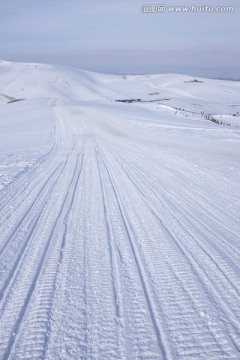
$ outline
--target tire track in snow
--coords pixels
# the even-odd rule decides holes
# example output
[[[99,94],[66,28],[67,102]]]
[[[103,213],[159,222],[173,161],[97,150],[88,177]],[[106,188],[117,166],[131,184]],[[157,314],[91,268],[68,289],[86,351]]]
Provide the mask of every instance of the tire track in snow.
[[[158,186],[156,186],[156,178],[153,172],[151,178],[146,170],[135,165],[128,171],[131,172],[133,168],[138,177],[140,175],[142,179],[145,179],[145,183],[151,183],[151,187],[155,189],[155,193],[158,198],[159,190],[163,198],[165,193],[168,200],[172,199],[172,204],[177,204],[181,217],[183,212],[188,214],[188,219],[193,218],[195,223],[199,223],[198,227],[205,228],[204,230],[213,236],[214,236],[214,244],[210,237],[209,241],[214,245],[212,246],[217,247],[220,252],[222,247],[226,247],[227,253],[231,252],[231,258],[229,260],[234,262],[234,265],[239,272],[239,260],[240,252],[236,246],[236,245],[230,243],[225,240],[224,236],[235,238],[238,242],[238,234],[230,230],[225,227],[223,222],[216,223],[217,227],[224,229],[225,233],[223,233],[220,238],[218,233],[213,229],[213,221],[212,214],[205,208],[201,205],[198,204],[197,200],[193,201],[191,200],[192,194],[188,192],[188,195],[184,194],[184,189],[180,190],[180,188],[175,191],[171,188],[167,182],[162,179],[157,178],[158,182]],[[130,157],[128,155],[128,164],[121,155],[119,155],[125,165],[124,165],[123,169],[130,167],[128,165]],[[209,219],[209,222],[211,222],[211,228],[206,222],[200,221],[203,214],[205,218]],[[198,212],[198,219],[196,216],[192,217],[192,213]],[[235,223],[239,222],[239,220],[235,218]],[[189,224],[190,228],[193,226]],[[181,204],[186,204],[184,206]],[[186,206],[188,204],[188,209]],[[164,191],[161,189],[165,189]],[[217,244],[218,242],[219,246]]]
[[[36,173],[29,186],[28,181],[24,194],[19,194],[17,199],[21,201],[14,203],[14,206],[10,206],[11,216],[1,227],[2,246],[0,250],[0,278],[3,283],[3,285],[0,290],[0,299],[3,295],[9,282],[17,268],[18,264],[23,256],[26,249],[29,244],[34,233],[36,227],[41,220],[41,218],[44,213],[46,205],[54,188],[67,166],[70,153],[68,152],[59,158],[59,165],[55,165],[56,161],[51,159],[44,170],[51,172],[51,175],[46,178],[46,173],[41,170]],[[38,179],[39,174],[41,174],[41,180]],[[6,208],[10,205],[6,204]]]
[[[68,356],[74,358],[86,358],[87,349],[86,332],[87,334],[86,315],[86,304],[87,300],[86,295],[86,252],[84,244],[84,237],[80,235],[84,234],[84,227],[82,223],[81,209],[80,208],[83,201],[84,166],[84,153],[81,174],[78,186],[76,190],[73,206],[74,211],[69,214],[68,229],[67,227],[65,249],[55,285],[56,289],[52,301],[52,311],[50,323],[51,331],[49,334],[46,352],[46,359],[59,358]]]
[[[69,218],[68,241],[57,281],[57,286],[53,302],[53,312],[51,322],[53,331],[50,335],[46,355],[47,359],[64,357],[90,359],[125,359],[124,350],[123,329],[121,312],[117,281],[116,269],[117,265],[112,257],[106,224],[101,189],[101,181],[97,163],[95,146],[91,137],[86,136],[84,150],[83,173],[73,206],[74,210]]]
[[[190,196],[187,197],[182,191],[172,191],[172,189],[168,189],[168,191],[163,191],[160,187],[160,185],[156,186],[156,181],[154,181],[149,177],[144,169],[138,169],[133,171],[144,180],[145,184],[153,191],[154,188],[154,196],[161,202],[164,197],[166,198],[165,203],[170,202],[172,207],[177,211],[179,212],[179,216],[183,217],[186,212],[185,220],[189,221],[189,232],[194,227],[198,228],[202,233],[202,235],[208,234],[214,237],[214,242],[208,235],[208,243],[212,243],[212,250],[214,251],[218,250],[221,255],[227,257],[229,252],[231,253],[231,258],[228,259],[234,263],[237,272],[239,270],[239,260],[240,252],[236,247],[225,240],[223,236],[234,237],[238,240],[238,235],[226,229],[224,225],[221,222],[221,227],[227,232],[220,236],[213,228],[213,226],[211,226],[201,220],[201,216],[210,220],[209,221],[213,222],[213,220],[208,213],[206,209],[200,207],[196,200],[192,201]],[[122,157],[122,160],[125,164],[125,167],[129,168],[128,172],[132,172],[133,166],[131,170]],[[225,247],[227,251],[226,254],[223,254],[221,247]],[[159,196],[159,189],[161,193],[161,199]],[[164,184],[164,190],[167,186],[167,184]],[[204,229],[203,233],[200,229]],[[168,206],[169,210],[171,207]],[[149,183],[151,186],[149,187]],[[186,204],[188,205],[186,208]]]
[[[227,216],[234,221],[238,221],[238,217],[236,215],[239,211],[239,207],[236,203],[236,199],[240,196],[238,183],[234,182],[228,178],[223,178],[221,184],[224,184],[224,193],[211,184],[215,182],[215,177],[205,170],[206,171],[198,172],[196,176],[193,171],[193,166],[187,162],[176,156],[164,157],[165,154],[162,154],[156,158],[157,149],[154,151],[148,147],[141,147],[128,143],[126,147],[122,149],[121,154],[125,154],[125,158],[132,158],[132,154],[135,153],[138,163],[134,160],[134,165],[141,169],[148,169],[149,174],[159,177],[159,172],[163,175],[162,179],[164,187],[167,189],[172,182],[174,181],[175,186],[178,186],[180,191],[188,196],[186,184],[190,187],[190,194],[194,195],[194,198],[203,203],[205,208],[207,204],[211,207],[215,207],[215,212],[219,211],[220,213],[223,211],[222,207],[223,199],[225,203],[235,204],[235,209],[228,209],[228,212],[224,211]],[[117,144],[111,144],[111,147],[115,148],[115,151],[119,152],[117,148]],[[218,221],[218,217],[212,214],[212,218]],[[212,200],[212,194],[215,193],[214,201]],[[183,167],[185,171],[179,171]],[[204,180],[201,180],[203,174]],[[148,167],[150,163],[152,167]],[[195,186],[191,186],[193,182]],[[143,168],[142,164],[144,164],[144,168]]]
[[[220,347],[224,346],[223,347],[222,351],[224,355],[225,352],[226,354],[228,353],[230,354],[232,352],[229,347],[224,345],[224,340],[225,342],[224,338],[223,333],[221,336],[222,340],[222,344],[221,346],[219,342]],[[176,238],[171,236],[169,237],[175,240],[173,241],[176,241]],[[116,168],[116,173],[119,173],[120,175],[120,170],[117,170]],[[212,332],[213,338],[215,337],[214,332],[215,334],[215,329],[213,333]],[[234,357],[229,357],[232,358],[236,358],[236,356],[234,355],[230,355]],[[113,164],[113,161],[111,161],[111,164]],[[157,216],[157,220],[159,221],[159,219]],[[181,279],[182,278],[179,278],[179,282]],[[197,307],[196,305],[196,309],[199,310]],[[222,331],[220,326],[219,330],[221,330]],[[218,342],[216,338],[215,340],[217,342]],[[148,260],[148,264],[150,263]],[[194,300],[193,298],[192,302],[193,304],[193,300]],[[122,181],[124,181],[123,178]],[[188,257],[185,258],[188,259]],[[224,349],[225,347],[225,350],[223,350]],[[185,254],[184,255],[185,257]],[[173,272],[174,274],[174,271]],[[174,285],[173,286],[174,288]]]
[[[111,272],[113,288],[115,304],[116,308],[116,317],[121,324],[123,323],[122,327],[124,327],[123,312],[123,301],[121,293],[122,293],[122,286],[120,282],[120,278],[118,268],[117,256],[116,252],[118,252],[113,236],[113,232],[111,227],[111,223],[109,219],[107,200],[106,195],[104,189],[104,181],[100,169],[99,159],[100,157],[98,147],[96,143],[96,157],[99,176],[104,212],[105,224],[107,231],[108,246],[110,255],[111,268],[112,270]],[[126,345],[124,351],[121,349],[121,359],[126,358]],[[124,341],[125,340],[121,339],[119,346],[121,348],[121,346]],[[123,328],[119,337],[120,338],[123,338]]]
[[[99,155],[99,159],[100,159],[107,173],[112,186],[113,191],[118,205],[120,215],[123,222],[129,243],[134,259],[142,286],[142,289],[145,297],[152,323],[156,336],[158,340],[159,347],[161,351],[163,359],[170,359],[170,355],[164,338],[162,325],[158,322],[158,316],[156,315],[150,290],[149,290],[146,279],[145,279],[143,267],[141,263],[141,260],[137,251],[135,247],[133,237],[131,233],[131,228],[124,214],[124,211],[122,207],[120,199],[112,178],[106,165],[101,155]]]
[[[102,200],[101,186],[96,155],[96,150],[91,136],[87,135],[88,143],[86,150],[86,157],[88,160],[85,167],[85,177],[83,203],[84,207],[82,211],[84,230],[84,245],[86,273],[85,291],[86,297],[85,304],[87,332],[86,341],[86,358],[93,359],[103,358],[108,359],[120,359],[124,352],[122,344],[122,321],[118,305],[116,302],[116,294],[114,290],[113,278],[115,274],[110,252],[108,234],[106,226],[106,222]]]
[[[5,302],[9,292],[14,283],[16,277],[23,263],[26,259],[29,248],[31,248],[36,230],[43,217],[44,212],[47,207],[54,189],[64,168],[63,166],[57,178],[53,178],[53,183],[47,181],[44,187],[44,189],[47,183],[49,187],[45,196],[42,198],[40,204],[43,206],[38,206],[40,212],[34,212],[34,217],[29,219],[26,217],[22,217],[24,220],[26,231],[22,232],[23,238],[18,237],[21,232],[21,225],[23,221],[20,221],[20,223],[16,230],[10,238],[9,249],[4,248],[5,252],[8,250],[10,251],[4,254],[4,258],[2,258],[0,263],[2,271],[2,275],[0,293],[1,311],[4,311]],[[32,205],[36,206],[35,201]],[[13,241],[17,241],[16,245]]]
[[[9,291],[8,297],[5,297],[5,301],[2,306],[1,319],[4,322],[5,312],[8,319],[8,327],[11,326],[11,335],[8,341],[8,344],[4,346],[5,350],[3,356],[4,360],[10,357],[20,328],[24,317],[40,277],[44,265],[49,254],[49,249],[54,247],[54,239],[54,234],[63,218],[63,215],[68,208],[69,195],[70,191],[68,190],[60,202],[61,206],[53,223],[52,227],[49,228],[45,244],[44,242],[42,247],[39,243],[40,253],[35,249],[35,258],[33,255],[26,261],[22,264],[22,268],[17,273]],[[18,304],[12,313],[12,321],[8,307],[12,308],[12,298],[16,292],[21,294],[18,300]],[[70,184],[74,181],[77,164],[76,166]],[[24,268],[29,268],[29,265],[31,269],[30,271]],[[32,273],[30,277],[26,272]],[[38,238],[35,231],[34,237]],[[19,292],[19,287],[23,290]],[[49,296],[49,301],[51,301],[51,296]],[[38,233],[41,229],[39,226]],[[67,189],[66,184],[64,189]],[[20,300],[22,301],[20,305]],[[3,344],[1,344],[2,349]]]
[[[129,358],[154,359],[159,359],[163,358],[152,322],[142,285],[136,265],[132,259],[133,255],[127,236],[125,225],[119,212],[119,208],[109,176],[105,168],[99,160],[101,173],[103,180],[103,186],[106,202],[106,209],[111,225],[112,241],[115,243],[114,248],[117,252],[118,256],[118,266],[122,287],[122,292],[123,304],[122,304],[124,320],[126,350]]]
[[[64,162],[57,166],[57,167],[45,181],[39,190],[34,194],[33,201],[30,206],[26,208],[26,204],[24,203],[23,209],[21,208],[14,211],[14,218],[16,218],[19,212],[21,215],[19,220],[16,224],[16,220],[14,219],[14,226],[13,230],[9,234],[9,225],[6,229],[5,232],[7,232],[6,240],[4,244],[2,244],[0,251],[0,260],[10,243],[11,246],[14,241],[13,238],[15,237],[19,237],[19,229],[24,226],[24,222],[29,223],[33,223],[31,232],[29,230],[30,236],[32,232],[33,232],[39,217],[39,213],[40,215],[44,209],[44,206],[51,193],[54,186],[57,182],[66,165],[67,161]],[[29,221],[29,216],[33,216],[33,219]],[[36,211],[42,208],[42,210],[40,213]],[[4,230],[1,235],[4,236]],[[35,210],[34,214],[30,213]],[[55,179],[55,174],[58,176]],[[37,214],[37,218],[35,219],[36,214]]]
[[[76,165],[69,185],[63,205],[49,237],[51,240],[51,251],[48,257],[47,262],[42,270],[37,283],[35,291],[37,295],[32,297],[28,312],[25,317],[24,322],[28,324],[28,326],[25,325],[19,335],[19,340],[16,344],[14,351],[19,358],[25,359],[27,357],[32,358],[32,355],[37,353],[39,358],[45,358],[48,344],[48,337],[51,332],[51,316],[53,303],[53,299],[56,287],[56,283],[65,252],[66,243],[68,228],[68,223],[70,214],[73,208],[73,204],[82,170],[82,152],[80,152],[76,159]],[[41,318],[41,326],[39,326],[39,318]],[[31,337],[31,343],[29,343],[29,337]]]
[[[29,234],[29,245],[23,253],[24,257],[16,270],[16,273],[9,283],[6,295],[2,301],[1,311],[0,315],[3,324],[5,322],[4,336],[2,336],[0,348],[4,352],[6,347],[6,343],[9,343],[9,349],[11,349],[15,340],[16,333],[12,333],[12,327],[18,330],[21,326],[20,318],[26,311],[29,302],[31,298],[33,289],[35,289],[36,284],[32,283],[32,279],[38,280],[38,277],[42,271],[41,264],[37,267],[41,258],[42,265],[49,252],[48,249],[51,244],[51,237],[49,240],[49,232],[56,220],[57,213],[51,210],[63,207],[64,193],[60,186],[65,178],[65,182],[69,178],[68,171],[71,173],[73,156],[74,144],[72,145],[69,137],[64,136],[71,133],[65,131],[66,124],[59,117],[58,122],[58,150],[50,161],[49,166],[54,164],[54,159],[58,161],[65,157],[66,158],[65,165],[65,172],[62,168],[62,175],[58,174],[60,182],[55,184],[61,192],[57,192],[57,187],[53,190],[53,195],[46,201],[45,208],[40,209],[39,219],[35,231],[33,228],[31,234]],[[19,322],[13,324],[13,322],[18,316]],[[19,295],[14,299],[15,290]],[[50,188],[46,190],[50,196]],[[11,335],[11,339],[9,339],[9,330]],[[36,241],[33,239],[40,239],[40,241]],[[20,253],[19,260],[22,257]],[[8,318],[7,322],[3,320]],[[52,209],[50,207],[52,203]]]

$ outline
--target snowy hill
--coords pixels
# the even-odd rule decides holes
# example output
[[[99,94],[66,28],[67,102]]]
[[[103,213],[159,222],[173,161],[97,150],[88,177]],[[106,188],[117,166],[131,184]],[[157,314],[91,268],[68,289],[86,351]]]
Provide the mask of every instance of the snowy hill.
[[[240,348],[240,279],[240,221],[238,216],[240,209],[240,82],[208,79],[174,74],[150,75],[112,75],[95,73],[67,67],[39,64],[12,63],[0,61],[0,343],[0,358],[7,359],[209,359],[238,359]]]

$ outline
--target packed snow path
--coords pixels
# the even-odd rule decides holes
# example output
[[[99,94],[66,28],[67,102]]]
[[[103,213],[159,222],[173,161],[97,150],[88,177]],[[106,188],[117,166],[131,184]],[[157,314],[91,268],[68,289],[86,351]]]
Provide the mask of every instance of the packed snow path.
[[[153,122],[142,122],[133,116],[137,105],[113,104],[77,104],[73,101],[50,101],[54,122],[53,131],[49,141],[49,150],[32,166],[21,172],[0,194],[0,359],[191,359],[231,360],[240,358],[240,313],[239,294],[240,290],[239,195],[239,173],[238,158],[231,157],[225,149],[211,156],[211,149],[201,147],[204,141],[212,146],[228,131],[239,140],[238,132],[219,128],[215,125],[168,127],[167,122],[157,125]]]

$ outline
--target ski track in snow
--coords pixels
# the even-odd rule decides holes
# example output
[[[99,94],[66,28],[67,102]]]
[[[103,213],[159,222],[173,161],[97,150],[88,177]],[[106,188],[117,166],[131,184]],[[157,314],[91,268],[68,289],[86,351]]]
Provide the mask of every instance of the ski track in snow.
[[[137,117],[133,127],[124,126],[128,116],[123,112],[124,123],[110,122],[108,113],[101,109],[94,114],[86,107],[55,99],[48,102],[53,114],[54,130],[48,140],[48,151],[29,167],[19,173],[0,193],[0,359],[189,359],[233,360],[240,358],[240,285],[239,206],[239,172],[232,176],[218,166],[219,158],[215,159],[215,170],[211,171],[197,158],[202,155],[194,153],[192,157],[182,156],[175,150],[156,143],[155,130],[142,130],[141,124],[134,134],[137,124]],[[154,142],[149,142],[149,134],[153,136]]]

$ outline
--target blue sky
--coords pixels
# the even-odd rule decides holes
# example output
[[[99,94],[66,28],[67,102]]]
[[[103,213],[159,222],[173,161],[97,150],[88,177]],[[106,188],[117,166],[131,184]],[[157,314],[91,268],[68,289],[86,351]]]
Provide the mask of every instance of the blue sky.
[[[79,0],[12,0],[0,1],[0,58],[4,60],[41,62],[62,64],[69,65],[102,72],[121,73],[146,73],[177,72],[211,76],[240,76],[240,48],[239,44],[240,32],[240,8],[236,1],[214,0],[193,3],[191,0],[166,0],[158,2],[131,0],[89,0],[88,2]],[[140,10],[143,4],[166,4],[166,6],[202,5],[217,6],[234,6],[234,13],[169,13],[144,13]]]

